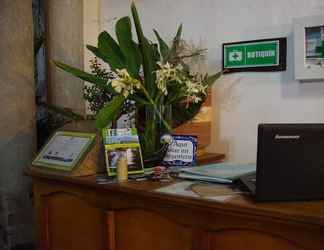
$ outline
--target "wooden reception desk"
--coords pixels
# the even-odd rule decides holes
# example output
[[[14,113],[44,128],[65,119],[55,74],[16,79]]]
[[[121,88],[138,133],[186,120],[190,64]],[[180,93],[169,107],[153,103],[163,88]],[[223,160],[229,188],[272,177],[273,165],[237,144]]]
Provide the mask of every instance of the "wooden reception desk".
[[[135,181],[118,184],[97,184],[94,177],[65,177],[52,174],[46,174],[33,170],[25,172],[33,178],[35,203],[38,222],[39,250],[97,250],[101,249],[110,250],[228,250],[320,250],[324,250],[324,201],[255,203],[248,196],[238,195],[226,202],[219,202],[206,199],[171,195],[160,193],[153,190],[167,184],[148,181]]]

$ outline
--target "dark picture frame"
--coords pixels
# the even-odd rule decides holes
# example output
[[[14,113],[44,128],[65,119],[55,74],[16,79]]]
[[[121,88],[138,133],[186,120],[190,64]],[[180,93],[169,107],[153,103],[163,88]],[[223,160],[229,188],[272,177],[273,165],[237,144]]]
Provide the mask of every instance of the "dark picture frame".
[[[287,46],[287,40],[284,36],[279,38],[263,39],[236,42],[224,43],[222,45],[222,67],[224,73],[243,72],[262,72],[281,71],[285,71],[286,69]],[[238,65],[238,66],[233,65],[229,67],[226,63],[227,57],[225,50],[231,47],[234,47],[238,45],[246,46],[258,44],[270,44],[271,42],[278,43],[278,55],[277,53],[278,58],[276,64],[262,65],[254,65],[252,66],[247,64],[247,66]]]

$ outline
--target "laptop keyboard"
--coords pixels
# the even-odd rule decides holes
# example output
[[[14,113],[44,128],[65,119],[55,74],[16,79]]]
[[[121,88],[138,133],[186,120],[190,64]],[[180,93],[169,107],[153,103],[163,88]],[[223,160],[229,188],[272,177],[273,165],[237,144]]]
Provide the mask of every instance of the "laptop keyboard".
[[[253,193],[251,194],[254,194],[256,186],[256,173],[251,173],[253,174],[248,174],[241,177],[240,180],[240,182],[244,185],[239,185],[241,186],[240,188],[244,191],[249,191]]]

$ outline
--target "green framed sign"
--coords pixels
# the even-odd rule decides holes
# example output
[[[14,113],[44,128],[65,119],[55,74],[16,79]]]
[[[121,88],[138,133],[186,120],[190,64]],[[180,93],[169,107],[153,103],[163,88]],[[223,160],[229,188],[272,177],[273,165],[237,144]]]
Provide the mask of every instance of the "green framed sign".
[[[273,39],[266,39],[250,41],[227,43],[223,43],[223,67],[224,73],[238,72],[247,71],[282,71],[286,70],[286,38],[277,38]]]
[[[82,160],[90,149],[94,142],[96,135],[95,133],[86,133],[66,131],[59,131],[54,134],[38,154],[32,163],[32,165],[37,166],[43,168],[48,168],[52,169],[65,171],[69,172],[73,170],[76,165]]]

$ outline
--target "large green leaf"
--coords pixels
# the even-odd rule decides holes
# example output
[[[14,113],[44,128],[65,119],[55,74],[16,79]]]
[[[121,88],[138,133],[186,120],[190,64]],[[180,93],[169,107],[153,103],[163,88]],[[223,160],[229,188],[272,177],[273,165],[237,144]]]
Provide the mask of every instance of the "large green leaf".
[[[155,29],[153,30],[157,38],[159,45],[160,53],[162,57],[163,61],[164,63],[165,61],[166,60],[169,53],[169,49],[170,50],[167,44],[161,37],[158,32]]]
[[[96,116],[96,121],[95,123],[96,127],[101,129],[107,126],[117,118],[121,111],[121,108],[125,100],[125,97],[122,95],[118,95],[116,96],[100,110]]]
[[[175,38],[173,39],[173,43],[171,50],[174,49],[173,47],[178,47],[181,40],[182,30],[182,24],[180,24],[180,26],[178,28]]]
[[[143,98],[139,96],[133,95],[132,97],[132,101],[133,99],[136,103],[137,104],[141,106],[152,106],[152,104],[150,102]]]
[[[182,32],[182,24],[179,25],[181,26],[179,26],[176,34],[173,40],[171,48],[167,57],[167,60],[165,61],[168,61],[172,63],[175,58],[172,57],[179,55],[178,54],[178,49],[180,44]]]
[[[112,88],[110,84],[107,84],[107,80],[100,78],[95,75],[88,73],[77,68],[73,67],[61,62],[57,61],[53,61],[56,66],[69,73],[83,80],[94,84],[101,88],[102,88],[112,93],[115,93],[114,89]]]
[[[223,72],[221,71],[219,72],[209,76],[207,76],[203,79],[203,83],[206,85],[210,86],[218,79],[222,76]]]
[[[153,43],[149,44],[151,45],[151,47],[153,54],[153,58],[155,62],[157,62],[161,60],[161,56],[159,52],[158,45]]]
[[[98,38],[98,49],[100,53],[101,57],[100,58],[106,62],[108,63],[112,70],[121,69],[126,68],[126,62],[125,57],[116,41],[110,36],[108,32],[104,31],[105,32],[101,32]]]
[[[147,38],[144,36],[139,17],[139,16],[135,5],[133,1],[131,5],[131,10],[135,26],[141,52],[143,61],[144,81],[144,85],[145,87],[148,91],[150,96],[154,96],[154,95],[156,91],[155,76],[154,72],[156,69],[156,62],[154,59],[154,52]]]
[[[131,76],[136,77],[138,76],[139,71],[141,63],[141,54],[139,49],[136,43],[132,40],[131,22],[129,17],[123,17],[117,21],[115,29],[120,48],[125,57],[126,61],[127,69]]]
[[[101,59],[105,58],[104,57],[98,48],[94,46],[88,45],[86,45],[87,49],[91,51],[95,56]]]

